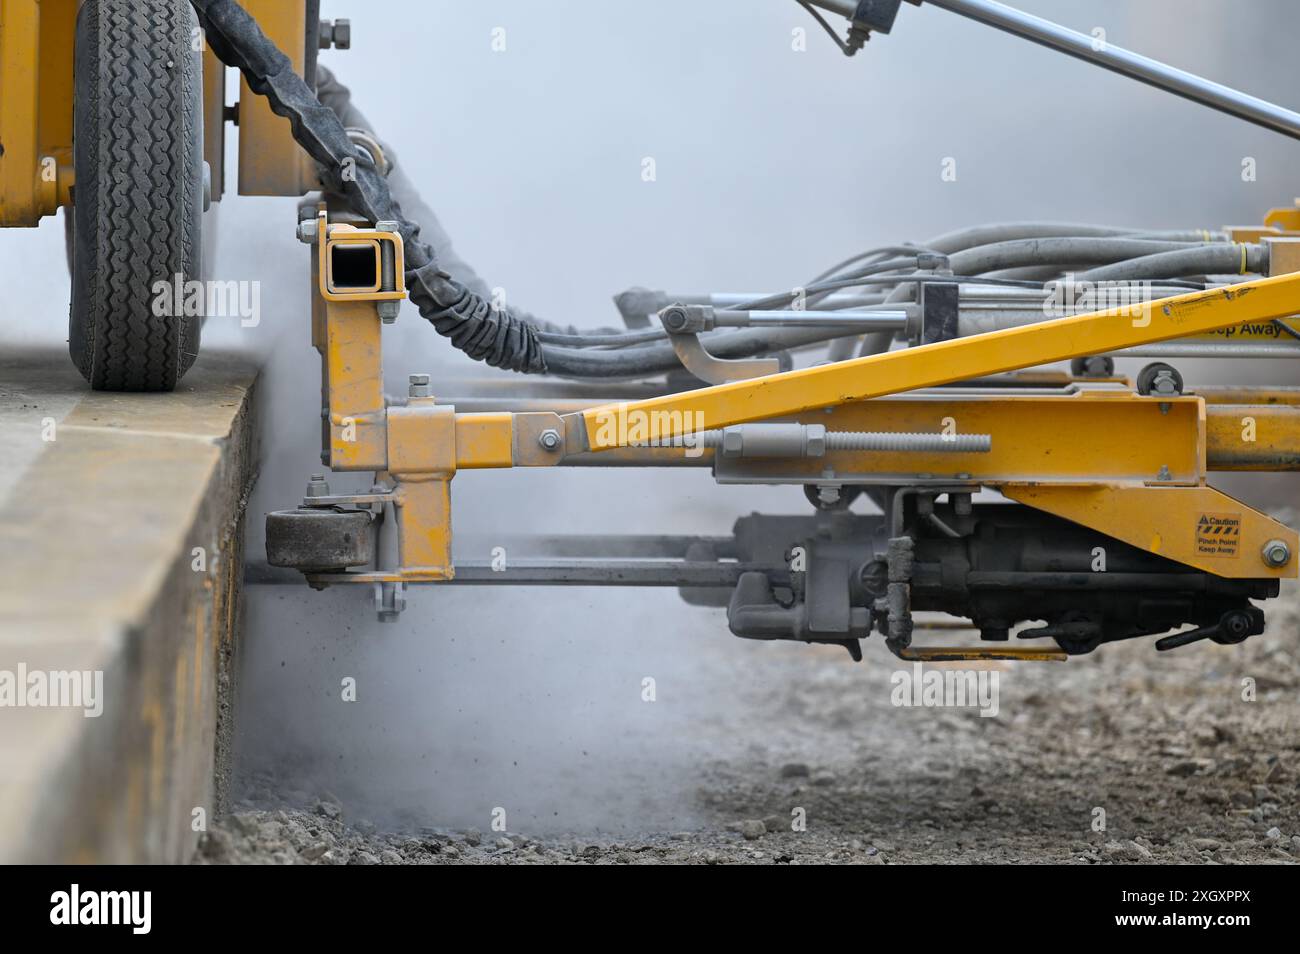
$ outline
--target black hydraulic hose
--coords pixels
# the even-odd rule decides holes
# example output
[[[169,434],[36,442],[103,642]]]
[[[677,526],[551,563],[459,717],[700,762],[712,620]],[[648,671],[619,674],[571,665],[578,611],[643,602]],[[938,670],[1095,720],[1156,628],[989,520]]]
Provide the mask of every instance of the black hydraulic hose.
[[[621,347],[651,342],[667,338],[667,331],[662,328],[640,330],[602,334],[575,334],[545,330],[538,330],[538,338],[545,345],[555,345],[577,347]]]
[[[419,226],[404,216],[368,152],[355,148],[337,114],[321,103],[302,78],[293,71],[290,59],[269,40],[254,19],[234,0],[191,0],[212,50],[222,62],[240,70],[252,91],[267,98],[273,112],[288,119],[295,139],[316,163],[326,190],[342,195],[356,213],[373,222],[395,221],[404,241],[406,260],[405,279],[410,299],[438,332],[471,357],[497,367],[529,373],[544,373],[548,367],[535,328],[506,309],[497,309],[441,269],[432,248],[419,239]]]

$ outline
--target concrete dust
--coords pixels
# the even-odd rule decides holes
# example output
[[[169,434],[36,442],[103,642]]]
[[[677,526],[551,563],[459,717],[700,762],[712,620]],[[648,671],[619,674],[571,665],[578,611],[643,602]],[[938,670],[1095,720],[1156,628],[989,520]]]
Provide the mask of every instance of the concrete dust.
[[[507,831],[492,831],[488,817],[476,825],[416,824],[384,829],[341,794],[302,791],[282,809],[249,800],[202,845],[200,860],[211,862],[326,863],[997,863],[1292,863],[1300,857],[1300,651],[1300,587],[1291,583],[1273,606],[1267,632],[1233,648],[1203,644],[1157,656],[1149,639],[1115,644],[1063,665],[1007,664],[1000,671],[1000,712],[984,719],[973,709],[908,709],[892,705],[890,675],[903,666],[872,638],[863,664],[853,665],[840,650],[692,636],[691,663],[660,683],[659,702],[639,705],[677,726],[669,753],[648,751],[632,736],[620,762],[591,768],[580,798],[615,787],[623,793],[601,817],[583,818],[553,800],[507,807]],[[690,753],[692,769],[665,787],[656,776],[657,758]],[[480,748],[484,760],[504,760],[526,748]],[[682,807],[665,815],[651,807],[673,793],[684,798]],[[807,831],[791,831],[792,810],[806,811]],[[561,833],[544,815],[553,805],[570,831]],[[1256,700],[1243,700],[1243,679],[1255,680]],[[1098,809],[1105,810],[1105,831],[1093,831]],[[610,818],[624,822],[616,832],[600,830]],[[578,740],[560,739],[548,755]]]

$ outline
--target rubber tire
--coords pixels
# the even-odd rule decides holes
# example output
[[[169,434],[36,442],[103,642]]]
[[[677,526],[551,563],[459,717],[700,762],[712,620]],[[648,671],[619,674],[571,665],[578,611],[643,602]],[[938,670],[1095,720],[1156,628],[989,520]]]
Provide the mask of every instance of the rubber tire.
[[[155,303],[174,302],[175,275],[187,283],[202,278],[201,220],[203,209],[202,57],[194,48],[199,26],[190,3],[179,0],[85,0],[78,13],[75,48],[73,259],[69,346],[73,362],[94,389],[117,391],[172,391],[198,355],[201,315],[155,314]]]

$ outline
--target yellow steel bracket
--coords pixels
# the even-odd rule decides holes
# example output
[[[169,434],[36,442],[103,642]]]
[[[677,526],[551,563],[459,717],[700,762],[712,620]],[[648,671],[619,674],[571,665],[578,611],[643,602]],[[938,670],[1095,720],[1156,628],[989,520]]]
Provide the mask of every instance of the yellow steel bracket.
[[[1144,550],[1225,578],[1296,577],[1297,532],[1210,486],[1086,485],[1054,485],[1021,483],[999,486],[1000,492],[1009,498],[1099,531]]]
[[[411,399],[406,407],[388,407],[383,392],[380,302],[401,300],[405,295],[402,237],[395,231],[330,222],[322,205],[315,220],[317,254],[313,258],[313,285],[318,293],[313,302],[313,343],[321,354],[325,457],[331,469],[339,471],[373,471],[392,482],[392,502],[398,513],[399,569],[377,573],[321,574],[320,579],[331,582],[439,581],[452,577],[450,482],[455,473],[458,423],[453,406],[436,404],[433,397]]]

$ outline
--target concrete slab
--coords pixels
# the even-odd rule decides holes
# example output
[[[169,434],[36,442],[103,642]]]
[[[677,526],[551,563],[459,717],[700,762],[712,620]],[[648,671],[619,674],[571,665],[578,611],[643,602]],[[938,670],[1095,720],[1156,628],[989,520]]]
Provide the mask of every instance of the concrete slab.
[[[220,769],[228,720],[222,718],[238,633],[243,509],[256,471],[253,410],[256,369],[247,359],[207,353],[172,396],[91,393],[60,351],[26,351],[0,359],[0,722],[0,861],[176,862],[187,859],[204,823],[221,810]]]

